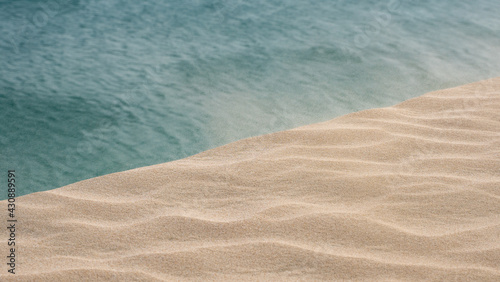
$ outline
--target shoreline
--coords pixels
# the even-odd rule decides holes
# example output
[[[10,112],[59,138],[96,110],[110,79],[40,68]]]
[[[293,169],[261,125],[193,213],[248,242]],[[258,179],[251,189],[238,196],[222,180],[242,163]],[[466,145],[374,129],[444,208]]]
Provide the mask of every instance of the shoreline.
[[[56,189],[24,195],[16,199],[18,263],[15,276],[2,270],[0,278],[7,281],[35,279],[39,281],[98,280],[210,280],[365,279],[435,279],[500,280],[500,242],[500,191],[500,77],[447,89],[434,91],[389,107],[365,110],[345,115],[328,121],[241,140],[176,161],[119,172],[81,181]],[[1,216],[4,223],[8,219],[6,210]],[[7,199],[0,203],[7,208]]]

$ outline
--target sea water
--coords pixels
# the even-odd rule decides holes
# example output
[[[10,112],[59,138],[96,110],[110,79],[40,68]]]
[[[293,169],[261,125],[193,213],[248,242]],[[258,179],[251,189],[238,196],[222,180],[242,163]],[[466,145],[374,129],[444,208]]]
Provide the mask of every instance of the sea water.
[[[168,1],[96,0],[59,0],[25,1],[0,1],[0,172],[6,175],[8,169],[16,169],[19,195],[51,189],[96,176],[179,159],[240,139],[331,119],[344,114],[369,108],[388,106],[431,91],[500,75],[500,2],[496,0],[461,1],[389,0],[372,1],[298,0],[172,0]],[[8,197],[6,193],[0,193],[0,200]]]

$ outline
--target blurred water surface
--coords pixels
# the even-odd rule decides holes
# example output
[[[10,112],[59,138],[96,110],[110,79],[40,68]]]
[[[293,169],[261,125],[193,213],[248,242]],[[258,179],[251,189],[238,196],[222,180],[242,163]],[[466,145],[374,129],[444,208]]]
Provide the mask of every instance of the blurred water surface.
[[[500,2],[491,0],[465,1],[352,1],[216,0],[152,1],[110,0],[61,0],[27,1],[0,1],[0,170],[15,169],[18,173],[19,194],[24,194],[51,189],[95,176],[178,159],[243,138],[326,120],[358,110],[391,105],[427,92],[500,75]]]

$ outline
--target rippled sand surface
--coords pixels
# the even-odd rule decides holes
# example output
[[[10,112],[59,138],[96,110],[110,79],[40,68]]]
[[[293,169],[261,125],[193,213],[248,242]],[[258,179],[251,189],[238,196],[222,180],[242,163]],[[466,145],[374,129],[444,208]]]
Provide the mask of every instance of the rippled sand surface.
[[[350,279],[357,280],[436,280],[500,281],[500,77],[459,87],[433,92],[391,107],[357,112],[325,122],[235,142],[182,160],[112,174],[80,182],[53,190],[17,198],[18,242],[16,276],[0,273],[0,280],[38,281],[163,280],[208,280],[277,281]]]

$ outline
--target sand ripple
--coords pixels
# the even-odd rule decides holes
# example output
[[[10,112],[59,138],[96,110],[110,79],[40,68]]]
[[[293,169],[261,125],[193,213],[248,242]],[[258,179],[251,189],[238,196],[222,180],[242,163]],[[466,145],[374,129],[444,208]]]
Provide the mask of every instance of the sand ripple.
[[[31,194],[18,199],[18,263],[16,276],[0,274],[2,281],[84,281],[247,280],[322,280],[343,279],[366,280],[437,280],[500,281],[500,77],[455,88],[430,93],[392,107],[358,112],[329,121],[236,142],[182,160],[99,177],[50,191]]]

